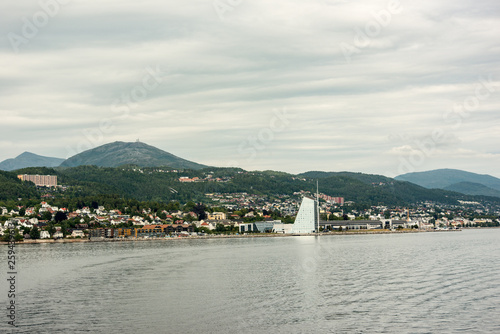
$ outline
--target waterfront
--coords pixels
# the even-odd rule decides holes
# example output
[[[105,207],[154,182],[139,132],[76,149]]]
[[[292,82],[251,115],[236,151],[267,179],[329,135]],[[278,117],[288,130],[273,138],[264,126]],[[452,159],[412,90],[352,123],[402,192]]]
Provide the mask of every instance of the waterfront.
[[[15,332],[26,333],[89,332],[112,333],[235,333],[371,333],[500,332],[500,322],[497,317],[500,300],[500,229],[484,229],[480,230],[465,230],[460,233],[410,233],[406,234],[309,236],[284,238],[189,239],[172,242],[153,241],[147,242],[45,244],[17,245],[19,290],[17,321],[19,326]],[[2,278],[2,302],[6,301],[6,284]],[[1,331],[8,328],[6,319],[0,326]]]
[[[179,241],[189,239],[210,239],[233,238],[252,238],[275,237],[317,236],[316,233],[291,234],[273,233],[246,233],[244,234],[209,234],[201,236],[187,235],[182,235],[162,237],[138,237],[116,238],[75,238],[45,239],[28,239],[17,243],[20,244],[46,244],[92,242],[125,242],[130,241],[134,242],[141,241],[149,242],[154,241]],[[409,229],[397,230],[374,229],[370,230],[354,230],[338,232],[334,232],[320,233],[321,236],[332,235],[349,235],[372,234],[412,233],[433,232],[456,232],[462,230],[427,230]],[[10,243],[5,241],[0,241],[0,245],[7,245]]]

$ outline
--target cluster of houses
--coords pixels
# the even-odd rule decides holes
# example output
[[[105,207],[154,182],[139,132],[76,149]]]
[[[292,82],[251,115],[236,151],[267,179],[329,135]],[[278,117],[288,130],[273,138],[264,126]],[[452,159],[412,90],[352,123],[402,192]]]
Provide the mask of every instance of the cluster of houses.
[[[292,216],[296,215],[298,207],[300,206],[300,200],[297,200],[298,196],[278,195],[272,198],[268,196],[264,195],[249,194],[245,192],[239,193],[208,193],[204,195],[210,199],[213,205],[226,208],[228,210],[235,210],[244,208],[248,209],[252,208],[255,212],[274,211],[278,211],[284,216]],[[252,217],[252,212],[246,217]]]
[[[92,240],[98,239],[115,238],[113,239],[122,238],[163,238],[171,236],[186,236],[195,235],[193,226],[190,224],[184,223],[186,224],[156,224],[146,225],[140,228],[103,228],[91,229],[89,232],[89,238]]]
[[[27,228],[31,229],[35,227],[39,228],[40,235],[40,239],[51,239],[49,238],[59,239],[64,238],[64,235],[62,231],[60,226],[54,226],[55,231],[51,236],[47,228],[48,224],[47,221],[41,220],[37,218],[29,218],[31,219],[15,217],[17,218],[11,218],[7,220],[3,223],[0,222],[0,235],[4,236],[3,235],[8,232],[8,230],[12,228],[16,228],[20,230]],[[65,237],[79,238],[84,238],[85,234],[83,229],[71,229]],[[30,238],[29,234],[23,235],[24,239],[28,239]]]
[[[202,178],[198,177],[194,177],[190,178],[191,177],[183,176],[179,177],[178,181],[183,183],[200,182],[228,182],[233,178],[229,177],[213,177],[213,175],[209,173],[206,177]]]
[[[273,220],[266,211],[280,212],[283,217],[288,215],[294,217],[300,204],[296,197],[284,195],[277,195],[271,200],[266,196],[243,193],[221,194],[207,194],[216,207],[224,207],[226,212],[206,212],[206,219],[200,220],[195,212],[171,211],[153,212],[149,209],[143,209],[142,214],[133,216],[125,214],[116,209],[106,210],[103,206],[93,209],[86,207],[70,212],[66,209],[53,206],[44,201],[36,207],[18,207],[9,211],[4,207],[0,207],[0,216],[8,216],[8,220],[0,223],[0,236],[11,226],[20,229],[38,227],[41,239],[65,237],[60,226],[55,226],[51,236],[48,230],[49,221],[39,217],[53,218],[57,212],[64,212],[68,219],[80,221],[74,227],[66,230],[66,237],[79,238],[149,238],[171,236],[186,236],[195,234],[194,230],[211,231],[217,230],[222,226],[225,230],[236,231],[240,233],[259,232],[284,232],[289,224],[283,224],[281,220]],[[475,218],[470,219],[460,214],[462,209],[448,210],[429,204],[410,210],[403,208],[390,208],[383,206],[378,206],[359,211],[355,210],[346,210],[337,203],[344,200],[339,198],[330,198],[323,196],[324,201],[320,202],[318,211],[323,219],[319,222],[320,230],[382,229],[415,228],[424,230],[437,229],[449,229],[479,226],[483,224],[498,223],[498,219]],[[303,192],[294,194],[305,197],[310,194]],[[478,214],[484,213],[484,209],[476,209]],[[242,208],[249,209],[242,215]],[[124,229],[123,225],[135,227]],[[24,215],[19,215],[23,209]],[[440,213],[437,218],[436,212]]]
[[[229,176],[217,177],[214,176],[213,172],[205,172],[202,177],[196,177],[180,176],[178,179],[179,182],[187,183],[194,182],[228,182],[233,178]],[[125,168],[122,170],[127,170],[137,172],[142,174],[147,173],[147,174],[158,173],[176,173],[181,175],[185,171],[175,169],[171,170],[159,168],[152,168],[154,169],[148,168],[147,169],[136,167],[131,168]],[[240,174],[245,172],[237,172]]]

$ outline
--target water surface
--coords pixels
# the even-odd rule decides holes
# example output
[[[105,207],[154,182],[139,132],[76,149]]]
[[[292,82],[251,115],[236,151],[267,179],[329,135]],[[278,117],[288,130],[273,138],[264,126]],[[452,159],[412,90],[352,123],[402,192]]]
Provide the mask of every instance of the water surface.
[[[500,228],[455,232],[373,235],[349,235],[308,237],[225,239],[137,242],[18,245],[18,308],[16,333],[298,333],[499,333],[500,277]],[[7,299],[7,285],[2,278],[0,299],[5,303]],[[3,316],[0,331],[8,330],[7,317]],[[6,265],[5,260],[1,273],[5,277]]]

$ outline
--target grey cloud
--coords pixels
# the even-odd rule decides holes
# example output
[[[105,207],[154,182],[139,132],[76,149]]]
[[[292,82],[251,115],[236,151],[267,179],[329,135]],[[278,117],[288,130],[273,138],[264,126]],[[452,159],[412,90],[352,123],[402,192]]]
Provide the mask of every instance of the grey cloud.
[[[392,148],[427,138],[433,129],[440,128],[449,134],[449,140],[439,144],[452,152],[460,150],[479,150],[476,163],[479,169],[498,162],[498,157],[489,155],[498,141],[497,115],[500,86],[456,129],[442,117],[446,112],[472,94],[479,77],[491,75],[499,81],[499,50],[496,40],[500,4],[494,1],[401,2],[404,9],[347,63],[341,50],[340,43],[353,43],[357,30],[373,19],[373,13],[387,8],[387,1],[244,1],[221,20],[210,1],[192,1],[185,3],[152,0],[146,3],[113,0],[96,3],[74,0],[62,8],[17,54],[13,51],[6,36],[10,32],[21,33],[22,17],[29,17],[40,8],[36,2],[2,4],[0,54],[9,65],[0,69],[0,112],[7,127],[3,132],[12,140],[2,145],[0,160],[13,157],[27,150],[57,156],[66,155],[68,145],[74,148],[87,141],[85,134],[99,129],[99,122],[107,118],[115,128],[96,137],[94,145],[115,140],[141,140],[178,155],[208,164],[212,161],[238,161],[243,168],[303,171],[311,169],[348,170],[381,173],[397,170],[397,155],[390,154]],[[250,160],[238,153],[238,147],[267,127],[274,110],[285,107],[297,117]],[[125,114],[116,111],[116,102],[142,84],[147,67],[163,69],[162,82]],[[433,166],[460,168],[472,166],[470,162],[445,159],[435,154],[418,168]],[[409,140],[387,139],[392,135],[406,136]],[[65,146],[61,147],[60,138],[64,138]]]

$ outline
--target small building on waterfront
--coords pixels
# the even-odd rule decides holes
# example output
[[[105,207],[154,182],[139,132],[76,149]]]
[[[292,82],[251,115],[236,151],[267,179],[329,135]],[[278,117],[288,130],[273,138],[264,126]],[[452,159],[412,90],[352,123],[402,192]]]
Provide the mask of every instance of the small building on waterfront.
[[[50,238],[50,234],[49,232],[45,230],[41,230],[40,233],[40,239],[46,239]]]
[[[373,229],[383,229],[384,225],[382,221],[378,220],[335,220],[331,221],[320,221],[320,227],[325,231],[329,230],[333,231],[342,229],[343,230],[350,230]]]
[[[277,224],[281,224],[281,220],[271,220],[267,221],[261,221],[250,223],[244,223],[239,225],[239,233],[252,232],[269,233],[274,232],[274,226]]]
[[[385,220],[342,220],[324,221],[320,221],[320,228],[327,231],[330,230],[346,230],[379,229],[388,229],[407,228],[411,228],[411,226],[415,224],[410,221],[402,220],[387,219]]]
[[[83,231],[84,230],[75,230],[77,229],[73,230],[71,236],[77,238],[75,237],[79,237],[81,238],[85,237],[85,235]]]

